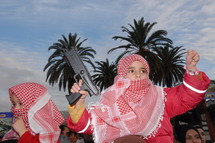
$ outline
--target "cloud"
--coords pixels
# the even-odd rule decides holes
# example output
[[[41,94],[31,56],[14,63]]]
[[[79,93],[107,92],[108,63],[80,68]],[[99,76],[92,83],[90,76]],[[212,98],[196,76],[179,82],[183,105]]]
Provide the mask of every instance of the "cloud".
[[[208,74],[213,79],[215,79],[214,75],[215,71],[215,45],[214,41],[215,27],[215,10],[214,12],[215,1],[211,0],[205,1],[201,0],[191,1],[183,0],[179,1],[171,0],[167,0],[164,2],[160,0],[153,1],[141,0],[132,1],[128,0],[113,0],[115,1],[105,0],[101,1],[97,0],[90,1],[86,0],[81,1],[59,0],[33,0],[29,1],[25,0],[18,1],[12,0],[8,1],[0,1],[1,36],[0,41],[0,77],[1,81],[0,86],[1,97],[7,95],[8,88],[21,82],[30,81],[35,81],[44,84],[49,90],[59,108],[66,110],[67,102],[65,96],[66,92],[59,92],[57,85],[52,87],[45,82],[46,74],[43,70],[49,56],[51,55],[52,51],[48,51],[48,47],[53,43],[62,38],[61,34],[67,37],[69,33],[77,33],[81,40],[88,39],[83,45],[93,47],[97,52],[95,60],[98,61],[108,58],[112,61],[120,54],[120,50],[107,55],[107,51],[123,43],[112,39],[113,36],[126,36],[121,30],[121,25],[130,28],[128,24],[133,24],[134,19],[138,20],[143,16],[145,21],[150,23],[157,22],[152,31],[160,29],[167,30],[169,38],[173,40],[175,46],[182,46],[187,49],[192,49],[197,50],[200,54],[201,60],[198,66]],[[0,104],[7,106],[7,98],[1,99]],[[93,101],[93,98],[88,99]]]
[[[10,103],[8,99],[8,88],[9,88],[17,84],[19,84],[25,82],[36,82],[41,84],[48,88],[49,92],[53,95],[53,99],[54,101],[61,110],[66,109],[66,107],[67,103],[65,99],[61,99],[64,98],[65,93],[63,91],[61,92],[58,91],[58,86],[52,87],[45,82],[45,75],[46,73],[44,72],[39,68],[44,61],[40,60],[41,59],[37,57],[41,57],[41,53],[38,53],[34,52],[30,53],[22,49],[22,47],[18,47],[18,46],[7,43],[2,42],[1,44],[0,42],[0,48],[2,49],[0,52],[0,80],[1,78],[0,87],[0,91],[1,95],[0,96],[4,96],[4,98],[1,97],[0,103],[2,107],[1,106],[1,110],[8,111],[11,104]],[[58,102],[58,101],[62,101],[63,102]],[[3,47],[8,47],[6,48]],[[9,51],[14,51],[12,52]]]

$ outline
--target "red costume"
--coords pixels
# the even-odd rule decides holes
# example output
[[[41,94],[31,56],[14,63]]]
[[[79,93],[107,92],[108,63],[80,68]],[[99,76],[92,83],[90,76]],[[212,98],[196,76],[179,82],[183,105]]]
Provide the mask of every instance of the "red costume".
[[[128,135],[137,135],[144,139],[146,142],[153,143],[165,142],[170,143],[174,141],[172,125],[169,120],[174,116],[185,113],[187,111],[192,109],[201,102],[209,85],[210,81],[208,77],[203,72],[199,72],[198,75],[191,75],[185,72],[183,84],[172,88],[163,88],[153,85],[149,79],[134,81],[129,80],[124,78],[126,70],[131,63],[136,60],[141,61],[149,73],[149,68],[146,61],[140,55],[130,55],[120,61],[118,67],[118,75],[114,84],[103,93],[99,102],[99,103],[86,109],[77,123],[73,123],[70,116],[67,119],[67,125],[74,131],[81,133],[93,133],[95,138],[95,143],[106,143],[111,142],[120,137]]]

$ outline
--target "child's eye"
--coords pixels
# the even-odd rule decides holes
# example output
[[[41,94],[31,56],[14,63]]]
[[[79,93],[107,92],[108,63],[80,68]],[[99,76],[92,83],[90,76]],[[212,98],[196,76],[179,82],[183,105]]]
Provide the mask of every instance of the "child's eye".
[[[146,70],[141,70],[141,73],[146,73]]]
[[[134,70],[129,70],[128,73],[134,73]]]
[[[17,104],[13,102],[12,101],[12,106],[15,106]]]

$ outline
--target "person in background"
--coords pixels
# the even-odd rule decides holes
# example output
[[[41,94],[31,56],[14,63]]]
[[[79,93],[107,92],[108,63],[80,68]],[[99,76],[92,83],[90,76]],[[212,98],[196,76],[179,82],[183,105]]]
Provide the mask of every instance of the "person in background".
[[[12,125],[12,130],[8,132],[11,134],[11,132],[17,133],[18,137],[18,143],[55,143],[60,142],[59,138],[60,134],[60,130],[59,125],[65,120],[54,104],[51,99],[51,97],[47,90],[44,86],[37,83],[32,82],[28,82],[13,86],[13,87],[9,88],[9,92],[10,100],[12,104],[11,111],[14,117],[14,122]],[[5,137],[4,140],[8,140]]]
[[[94,143],[92,134],[82,134],[84,139],[85,143]]]
[[[76,143],[78,139],[77,137],[77,133],[72,131],[70,131],[68,135],[68,136],[70,143]]]
[[[197,128],[194,127],[190,125],[184,125],[186,126],[182,126],[179,134],[178,139],[180,142],[181,143],[203,143],[201,136],[197,129]]]
[[[207,141],[206,140],[206,136],[205,132],[201,126],[199,125],[194,125],[194,126],[198,131],[200,134],[202,141],[202,143],[206,143]]]
[[[85,143],[85,142],[84,138],[82,134],[77,133],[77,139],[76,143]]]
[[[70,141],[68,137],[70,132],[70,129],[65,125],[60,125],[61,132],[60,137],[60,143],[70,143]]]
[[[174,143],[173,129],[170,120],[174,116],[185,113],[187,111],[192,109],[201,102],[204,97],[210,83],[209,79],[205,73],[198,70],[196,65],[200,59],[199,55],[196,51],[188,50],[186,57],[186,71],[184,75],[184,80],[181,85],[171,88],[165,88],[154,85],[149,78],[150,69],[147,61],[141,55],[134,54],[123,57],[119,62],[117,68],[117,75],[113,85],[106,89],[102,94],[99,102],[89,106],[88,108],[85,108],[85,97],[89,94],[86,90],[81,90],[82,80],[77,83],[74,83],[71,89],[71,93],[80,93],[82,96],[75,105],[68,105],[69,116],[66,121],[69,128],[74,131],[80,133],[93,133],[96,143],[109,143],[122,137],[130,135],[138,136],[148,143],[157,143],[161,142],[170,143]]]

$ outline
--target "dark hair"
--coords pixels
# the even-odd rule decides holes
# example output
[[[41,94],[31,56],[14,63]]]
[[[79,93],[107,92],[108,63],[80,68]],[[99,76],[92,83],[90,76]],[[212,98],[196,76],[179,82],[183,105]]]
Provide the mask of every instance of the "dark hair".
[[[68,126],[64,125],[60,125],[59,127],[61,130],[62,132],[65,128],[66,127]]]
[[[182,125],[180,128],[179,135],[178,136],[178,140],[182,143],[186,143],[186,135],[187,131],[191,129],[196,131],[198,134],[201,140],[202,140],[201,137],[200,133],[199,132],[196,127],[189,125]]]
[[[70,131],[68,134],[68,136],[72,135],[77,136],[78,133],[73,131]]]
[[[203,130],[204,131],[203,127],[199,125],[193,125],[193,128],[194,126],[197,130],[199,128]]]
[[[61,130],[61,135],[65,129],[65,128],[69,128],[65,125],[60,125],[59,127]]]

